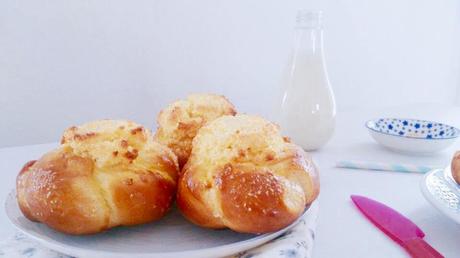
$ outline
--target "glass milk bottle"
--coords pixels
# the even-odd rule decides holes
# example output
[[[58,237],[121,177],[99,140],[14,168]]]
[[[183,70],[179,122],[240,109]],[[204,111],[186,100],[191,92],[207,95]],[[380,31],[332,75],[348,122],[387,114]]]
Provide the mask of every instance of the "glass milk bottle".
[[[285,74],[282,87],[284,92],[281,107],[281,123],[284,133],[291,138],[294,142],[302,147],[306,150],[314,150],[323,146],[331,137],[334,131],[336,110],[334,96],[329,83],[323,52],[323,32],[321,24],[322,13],[318,11],[312,11],[300,10],[297,15],[297,21],[295,29],[295,39],[293,52]]]

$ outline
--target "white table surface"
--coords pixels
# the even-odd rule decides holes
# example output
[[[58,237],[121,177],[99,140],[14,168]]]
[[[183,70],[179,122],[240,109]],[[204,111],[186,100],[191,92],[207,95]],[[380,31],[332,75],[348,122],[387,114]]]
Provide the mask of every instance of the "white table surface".
[[[364,258],[373,257],[408,257],[404,250],[378,230],[359,213],[349,199],[350,194],[365,195],[387,204],[413,220],[426,234],[425,240],[447,257],[460,257],[460,247],[458,241],[460,237],[460,226],[435,210],[422,196],[419,186],[422,175],[416,174],[404,174],[392,172],[379,172],[339,169],[334,167],[335,161],[345,159],[386,162],[400,162],[441,166],[447,166],[455,149],[460,149],[460,141],[444,152],[431,156],[409,156],[390,152],[373,142],[363,125],[366,120],[383,116],[394,117],[421,118],[443,122],[460,127],[460,107],[430,104],[414,105],[371,110],[367,109],[351,110],[337,114],[337,128],[333,138],[326,147],[312,154],[320,169],[321,188],[320,199],[320,210],[314,250],[314,258],[343,257]],[[53,143],[0,149],[0,200],[3,204],[7,194],[14,186],[17,173],[26,161],[37,158],[58,144]],[[14,227],[8,222],[3,207],[0,212],[0,241],[14,233]]]

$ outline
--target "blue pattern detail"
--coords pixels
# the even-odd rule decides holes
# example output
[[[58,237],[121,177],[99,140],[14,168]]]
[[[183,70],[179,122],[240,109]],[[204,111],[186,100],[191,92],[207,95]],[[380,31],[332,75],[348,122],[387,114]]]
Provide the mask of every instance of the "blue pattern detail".
[[[300,257],[297,255],[299,255],[296,249],[285,249],[280,251],[280,255],[283,257],[289,258],[293,258]]]
[[[24,255],[26,257],[31,257],[35,254],[36,250],[35,248],[31,247],[29,248],[28,248],[22,251],[22,255]]]
[[[460,135],[460,130],[456,128],[449,125],[444,124],[435,122],[416,119],[404,119],[384,118],[380,118],[382,119],[372,120],[367,122],[366,126],[370,129],[379,132],[392,135],[405,137],[409,138],[430,139],[444,139],[455,138]]]

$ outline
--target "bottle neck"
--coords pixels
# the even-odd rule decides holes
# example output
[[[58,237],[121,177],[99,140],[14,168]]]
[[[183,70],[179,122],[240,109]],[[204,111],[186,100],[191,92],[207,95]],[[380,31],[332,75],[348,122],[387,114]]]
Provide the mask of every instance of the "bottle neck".
[[[297,14],[296,20],[295,35],[295,51],[298,53],[318,55],[322,55],[323,43],[322,16],[322,11],[299,10]]]
[[[296,53],[300,53],[312,55],[322,55],[323,51],[323,31],[321,27],[304,27],[296,26],[295,34],[295,38],[294,43],[295,41],[294,49]]]

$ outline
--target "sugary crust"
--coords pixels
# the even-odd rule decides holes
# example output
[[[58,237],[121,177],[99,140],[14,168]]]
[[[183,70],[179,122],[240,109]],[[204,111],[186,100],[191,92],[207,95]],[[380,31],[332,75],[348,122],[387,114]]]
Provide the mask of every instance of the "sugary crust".
[[[39,221],[61,232],[72,234],[87,234],[96,233],[115,226],[141,224],[161,218],[171,206],[176,189],[176,180],[178,172],[177,158],[168,148],[154,141],[150,132],[138,124],[126,121],[102,120],[70,128],[64,133],[61,146],[45,155],[37,161],[28,162],[17,176],[17,190],[19,206],[26,217],[34,221]]]
[[[155,135],[155,139],[171,148],[178,158],[180,167],[185,164],[191,152],[192,145],[192,141],[199,129],[207,123],[223,115],[235,115],[236,111],[234,107],[224,96],[212,94],[194,94],[189,96],[185,99],[174,102],[160,112],[157,119],[158,129]]]
[[[316,168],[306,153],[300,148],[281,136],[277,126],[259,117],[244,115],[224,116],[209,123],[200,130],[194,139],[192,153],[180,176],[177,197],[178,206],[186,217],[196,224],[212,228],[219,228],[228,227],[237,231],[251,233],[261,233],[270,232],[283,228],[291,223],[302,214],[307,205],[315,200],[319,192],[319,182]]]

